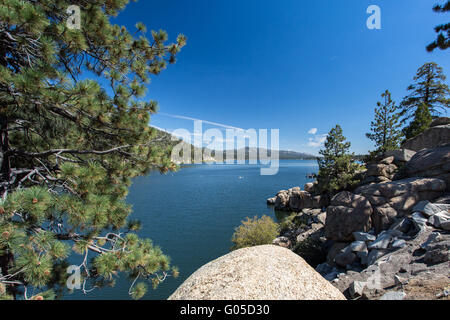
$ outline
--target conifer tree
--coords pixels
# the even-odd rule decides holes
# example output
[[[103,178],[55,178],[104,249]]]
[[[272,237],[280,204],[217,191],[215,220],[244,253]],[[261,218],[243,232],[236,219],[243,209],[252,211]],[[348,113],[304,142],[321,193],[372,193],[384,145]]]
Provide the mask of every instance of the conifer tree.
[[[83,290],[111,285],[119,272],[129,275],[131,287],[129,293],[134,299],[145,295],[148,280],[155,287],[169,275],[177,275],[177,269],[172,274],[168,257],[149,240],[139,238],[135,233],[140,223],[128,220],[132,208],[124,202],[132,178],[148,173],[153,167],[165,172],[176,168],[168,156],[168,151],[157,132],[148,125],[152,113],[156,112],[157,102],[141,100],[151,76],[159,74],[169,63],[174,63],[176,55],[185,43],[185,36],[179,35],[175,43],[167,43],[168,37],[164,31],[152,31],[148,38],[144,24],[138,23],[134,32],[110,22],[127,4],[128,0],[69,1],[2,0],[0,6],[0,152],[1,171],[0,194],[0,298],[35,299],[50,299],[66,287],[67,256],[73,251],[79,254]],[[81,14],[81,29],[67,23],[74,11],[67,8],[77,5]]]
[[[319,187],[323,192],[327,192],[332,195],[348,187],[352,187],[357,182],[354,177],[359,166],[354,160],[354,154],[349,153],[349,149],[352,143],[347,142],[340,125],[336,125],[329,133],[324,145],[325,149],[319,151],[321,158],[318,158],[319,169],[318,178]]]
[[[439,25],[434,28],[435,32],[438,33],[436,40],[427,46],[427,51],[431,52],[432,51],[437,48],[444,50],[450,48],[450,22],[445,24]],[[436,5],[433,8],[434,11],[438,13],[445,13],[450,11],[450,1],[446,1],[445,5]]]
[[[403,129],[403,133],[406,139],[412,138],[423,132],[430,127],[432,121],[432,117],[426,104],[421,104],[416,110],[414,116],[414,120],[407,127]]]
[[[414,114],[417,108],[423,104],[427,105],[432,116],[437,116],[444,112],[446,112],[450,106],[450,100],[448,96],[450,94],[450,90],[447,84],[445,84],[446,77],[443,73],[443,69],[434,62],[425,63],[425,64],[419,68],[414,79],[414,83],[406,89],[411,93],[404,98],[400,106],[400,115],[404,117],[404,120],[409,120]]]
[[[376,149],[374,152],[375,156],[381,154],[389,150],[396,150],[401,140],[401,134],[398,111],[394,101],[392,101],[390,92],[387,89],[381,96],[384,100],[384,102],[377,102],[377,107],[375,110],[375,119],[371,123],[371,133],[366,134],[367,137],[375,142]]]

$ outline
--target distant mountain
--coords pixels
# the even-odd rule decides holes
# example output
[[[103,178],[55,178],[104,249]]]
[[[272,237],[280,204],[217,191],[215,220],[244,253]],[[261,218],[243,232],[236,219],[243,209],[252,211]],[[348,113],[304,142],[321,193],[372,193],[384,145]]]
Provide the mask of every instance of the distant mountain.
[[[293,160],[316,160],[317,156],[311,154],[299,152],[291,151],[279,150],[279,159],[282,160],[292,159]],[[260,155],[265,155],[267,154],[270,158],[271,154],[271,150],[269,148],[269,150],[262,148],[252,148],[246,147],[244,148],[245,156],[245,160],[249,160],[249,154],[252,152],[257,154],[258,156],[258,160],[260,159]],[[234,150],[234,159],[236,160],[237,158],[237,150]],[[225,160],[225,158],[227,151],[223,151],[223,157]],[[215,154],[213,150],[213,152],[213,157]],[[231,154],[233,151],[230,151]],[[243,149],[238,149],[241,150]]]
[[[205,156],[203,155],[212,153],[206,148],[199,148],[192,145],[178,138],[167,132],[154,127],[151,128],[156,131],[156,136],[155,140],[157,140],[156,144],[166,147],[166,151],[170,156],[173,148],[181,143],[184,146],[191,149],[191,160],[193,163],[195,152],[201,152],[203,156],[202,158],[203,162],[213,162],[216,160],[212,157]],[[182,164],[181,162],[176,164]]]
[[[157,138],[158,142],[155,143],[167,146],[168,152],[171,152],[172,148],[181,143],[190,146],[191,150],[191,160],[195,159],[194,158],[195,151],[199,151],[203,154],[211,154],[212,157],[203,157],[203,162],[212,162],[216,161],[216,157],[217,151],[205,148],[201,148],[201,149],[181,140],[182,139],[174,138],[171,134],[153,127],[152,128],[157,131]],[[279,160],[285,160],[289,159],[294,160],[316,160],[317,156],[311,154],[293,151],[279,150]],[[258,161],[260,158],[259,154],[266,155],[266,154],[270,157],[272,151],[262,148],[252,148],[246,147],[244,151],[245,155],[245,160],[249,160],[249,154],[252,152],[258,154]],[[231,153],[234,153],[234,160],[238,159],[237,158],[237,150],[231,151]],[[226,158],[227,151],[223,151],[223,159],[225,162]]]

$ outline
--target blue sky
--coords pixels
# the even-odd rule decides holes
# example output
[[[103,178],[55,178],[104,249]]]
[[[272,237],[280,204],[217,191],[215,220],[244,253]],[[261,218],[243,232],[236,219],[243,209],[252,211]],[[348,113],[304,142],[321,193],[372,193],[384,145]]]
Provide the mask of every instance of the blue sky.
[[[442,66],[446,74],[450,76],[450,62],[447,51],[426,52],[425,46],[435,38],[434,26],[448,22],[449,15],[433,13],[432,7],[436,1],[410,0],[348,0],[344,1],[262,0],[197,0],[141,1],[131,4],[113,21],[132,29],[137,20],[144,22],[149,30],[165,29],[169,34],[170,40],[175,40],[177,34],[182,33],[188,37],[187,45],[178,56],[178,62],[153,79],[148,91],[148,98],[159,101],[161,114],[153,117],[151,124],[171,131],[178,128],[193,129],[192,121],[168,116],[180,115],[246,129],[251,128],[280,129],[280,149],[317,153],[324,135],[336,124],[341,124],[345,136],[352,142],[352,152],[365,153],[374,146],[365,136],[373,116],[373,110],[383,91],[389,89],[397,103],[406,95],[406,88],[411,82],[417,68],[426,62],[433,61]],[[366,26],[368,5],[378,5],[381,9],[382,30],[369,30]]]

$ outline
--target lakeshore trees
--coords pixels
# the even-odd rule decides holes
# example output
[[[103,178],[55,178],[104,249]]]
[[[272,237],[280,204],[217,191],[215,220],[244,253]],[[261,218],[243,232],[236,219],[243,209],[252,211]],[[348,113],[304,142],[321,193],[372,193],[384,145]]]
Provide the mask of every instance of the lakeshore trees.
[[[371,140],[375,142],[376,149],[373,153],[374,156],[379,155],[389,150],[394,150],[398,148],[401,138],[402,133],[400,129],[401,125],[399,122],[398,108],[395,103],[391,98],[391,93],[387,90],[380,96],[385,100],[382,102],[377,102],[377,107],[375,110],[375,119],[371,123],[371,133],[367,133],[366,136]]]
[[[0,6],[0,138],[1,171],[0,196],[0,298],[46,299],[55,297],[56,290],[64,288],[68,255],[73,251],[80,254],[81,281],[83,290],[113,284],[118,272],[124,272],[134,281],[129,293],[134,298],[142,297],[146,289],[146,282],[137,283],[139,279],[149,280],[154,286],[171,274],[169,259],[149,239],[141,239],[134,232],[140,224],[127,220],[132,209],[124,201],[131,178],[145,174],[153,167],[165,172],[176,168],[169,158],[169,153],[155,131],[148,126],[150,115],[156,111],[157,102],[141,100],[151,75],[157,75],[170,63],[174,63],[176,55],[185,43],[185,36],[179,35],[175,43],[168,44],[165,31],[152,32],[150,37],[146,37],[144,24],[136,24],[137,31],[132,33],[125,28],[110,23],[110,18],[123,9],[128,1],[32,1],[4,0]],[[68,18],[67,9],[72,4],[78,5],[81,13],[81,29],[69,28],[66,22]],[[86,73],[95,80],[86,80]]]
[[[434,62],[426,63],[418,69],[413,83],[407,89],[411,93],[404,98],[400,106],[400,116],[402,116],[404,121],[414,119],[403,131],[405,135],[406,139],[413,137],[417,134],[427,129],[431,122],[426,120],[428,118],[426,110],[417,110],[426,106],[431,116],[438,116],[450,108],[450,100],[449,98],[450,90],[447,84],[445,84],[446,77],[443,73],[443,69]],[[414,129],[409,127],[414,125]],[[420,130],[417,129],[420,124]]]
[[[337,124],[329,133],[324,145],[325,149],[320,150],[321,158],[318,158],[319,169],[318,178],[318,184],[321,191],[326,192],[330,195],[337,193],[337,192],[353,185],[357,182],[355,179],[355,174],[359,166],[354,159],[354,155],[349,152],[350,144],[343,135],[342,128]]]

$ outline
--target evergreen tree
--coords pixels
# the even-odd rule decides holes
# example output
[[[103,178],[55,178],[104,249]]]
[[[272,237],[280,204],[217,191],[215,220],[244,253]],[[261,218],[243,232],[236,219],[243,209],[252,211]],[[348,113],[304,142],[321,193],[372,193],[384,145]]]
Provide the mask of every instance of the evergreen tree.
[[[400,106],[401,110],[400,115],[404,116],[404,120],[410,119],[413,115],[416,109],[423,104],[427,105],[432,116],[436,116],[440,115],[442,111],[447,112],[447,110],[450,106],[450,100],[448,96],[450,92],[449,86],[445,84],[446,77],[443,73],[443,69],[433,62],[425,64],[419,68],[414,79],[414,83],[406,89],[411,93],[404,98]]]
[[[427,51],[431,52],[432,51],[437,48],[444,50],[450,47],[450,23],[445,23],[447,24],[439,25],[435,28],[435,32],[438,33],[437,39],[433,42],[427,46]],[[432,9],[436,12],[441,13],[449,12],[450,10],[450,1],[447,1],[445,5],[437,5]]]
[[[359,166],[354,162],[354,155],[349,153],[350,142],[346,142],[346,138],[343,136],[342,129],[339,125],[336,125],[329,133],[324,145],[325,149],[319,151],[322,158],[318,158],[319,169],[318,178],[319,188],[324,192],[328,192],[331,196],[339,191],[352,186],[357,182],[354,177]]]
[[[409,125],[409,126],[403,129],[403,133],[406,139],[412,138],[423,132],[430,127],[432,121],[432,117],[426,104],[421,104],[416,110],[414,115],[414,119]]]
[[[375,154],[381,154],[389,150],[393,150],[397,149],[400,141],[401,133],[400,129],[401,125],[399,122],[399,115],[397,112],[397,107],[391,97],[391,93],[387,90],[380,96],[385,99],[383,103],[377,101],[377,107],[375,110],[375,119],[371,123],[371,129],[372,133],[367,133],[366,135],[369,139],[374,141],[376,147]]]
[[[149,127],[150,115],[156,111],[157,102],[141,100],[151,76],[159,74],[169,63],[174,63],[176,55],[186,42],[182,34],[174,44],[167,43],[167,34],[163,31],[152,31],[150,37],[146,36],[145,26],[138,22],[136,32],[130,33],[126,28],[111,23],[110,18],[115,16],[128,4],[127,0],[101,0],[97,1],[3,0],[0,5],[0,158],[1,165],[0,201],[0,298],[50,299],[65,288],[67,257],[73,251],[79,254],[83,290],[112,284],[120,271],[132,278],[129,294],[135,298],[141,298],[145,292],[147,279],[154,287],[167,276],[178,274],[175,268],[171,274],[169,258],[148,239],[141,239],[135,233],[140,223],[127,220],[132,208],[124,202],[132,178],[147,173],[154,167],[163,172],[177,168],[169,159],[167,149],[156,131]],[[74,28],[66,22],[71,16],[70,5],[78,5],[81,13],[81,29]],[[85,80],[90,75],[95,79]]]

